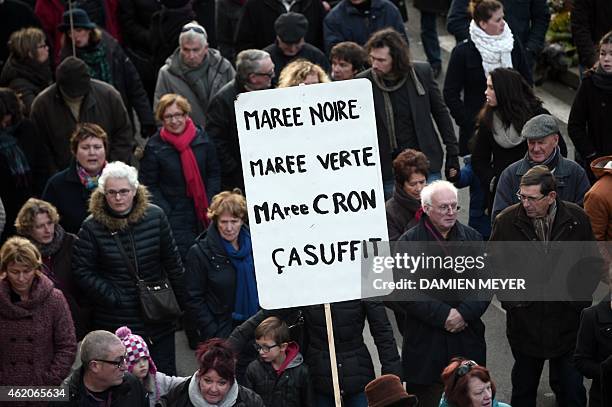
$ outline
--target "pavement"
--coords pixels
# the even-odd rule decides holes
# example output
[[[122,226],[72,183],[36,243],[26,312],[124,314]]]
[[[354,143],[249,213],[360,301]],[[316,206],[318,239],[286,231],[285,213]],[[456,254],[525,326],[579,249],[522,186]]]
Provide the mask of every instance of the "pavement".
[[[511,392],[510,374],[513,363],[513,358],[505,334],[505,312],[498,302],[495,298],[482,318],[486,326],[487,358],[487,365],[497,386],[497,400],[509,403]],[[573,158],[573,145],[567,136],[567,122],[575,90],[566,84],[558,82],[545,82],[535,89],[536,95],[542,99],[545,107],[558,119],[561,130],[569,149],[569,156]],[[176,346],[177,368],[179,375],[191,375],[197,368],[193,351],[188,348],[184,332],[176,332]],[[420,14],[410,3],[408,7],[409,21],[407,25],[407,29],[411,45],[411,55],[414,60],[426,60],[419,34],[420,30]],[[548,383],[548,364],[546,363],[543,373],[538,393],[537,407],[555,407],[555,399]],[[446,67],[455,41],[453,36],[446,32],[444,18],[438,18],[438,29],[442,51],[443,66]],[[380,375],[380,365],[376,348],[368,327],[364,331],[364,338],[373,358],[377,375]],[[389,312],[389,318],[394,328],[395,337],[401,353],[402,341],[393,314]],[[467,189],[461,189],[460,194],[460,205],[465,208],[469,208],[469,195]],[[467,211],[463,211],[459,220],[467,224]],[[441,88],[444,81],[444,70],[438,81]],[[588,389],[591,381],[585,380]]]

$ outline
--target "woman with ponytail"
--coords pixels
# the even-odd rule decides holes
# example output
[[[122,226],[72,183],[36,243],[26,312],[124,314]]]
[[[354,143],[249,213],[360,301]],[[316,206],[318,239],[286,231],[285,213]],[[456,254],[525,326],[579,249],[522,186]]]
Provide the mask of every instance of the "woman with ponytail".
[[[460,128],[460,135],[459,146],[461,155],[468,154],[468,142],[473,134],[478,113],[485,101],[486,80],[492,70],[500,67],[516,69],[531,86],[532,76],[521,42],[516,39],[504,19],[504,8],[499,0],[472,0],[470,4],[470,10],[472,18],[469,29],[469,38],[456,46],[451,55],[447,71],[444,87],[444,99],[455,121]]]

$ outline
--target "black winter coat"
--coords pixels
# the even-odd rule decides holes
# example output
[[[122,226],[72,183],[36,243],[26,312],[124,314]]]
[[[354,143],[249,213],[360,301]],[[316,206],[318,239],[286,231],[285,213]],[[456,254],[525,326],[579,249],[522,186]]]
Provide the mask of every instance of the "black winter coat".
[[[123,382],[119,385],[110,388],[110,398],[112,402],[111,407],[149,407],[149,402],[146,397],[146,393],[141,382],[136,377],[131,374],[126,372],[124,376]],[[75,371],[65,380],[63,384],[68,390],[70,398],[69,402],[63,401],[49,404],[54,407],[60,407],[64,406],[71,407],[77,407],[95,405],[94,401],[91,397],[83,382],[84,368]]]
[[[217,150],[219,161],[222,165],[221,170],[221,190],[230,190],[237,187],[244,191],[244,183],[235,112],[234,102],[239,94],[246,91],[243,86],[239,84],[237,80],[233,79],[222,87],[210,102],[206,116],[206,131],[210,136],[215,144]]]
[[[366,78],[373,82],[373,92],[379,150],[381,160],[383,180],[393,179],[392,161],[396,154],[409,147],[403,143],[402,137],[405,133],[399,124],[400,117],[409,109],[418,143],[418,149],[424,153],[430,160],[430,172],[440,172],[445,155],[440,142],[440,136],[446,146],[446,168],[453,167],[459,170],[459,164],[457,156],[459,151],[452,121],[432,72],[430,65],[424,62],[414,62],[413,66],[417,77],[425,91],[425,95],[419,95],[414,81],[409,77],[403,88],[408,92],[409,107],[402,103],[400,97],[393,97],[400,91],[389,92],[394,109],[395,132],[398,145],[397,151],[391,151],[387,126],[387,120],[383,92],[374,82],[371,68],[359,74],[358,78]],[[434,120],[436,125],[438,131],[434,126]]]
[[[153,14],[151,18],[150,31],[150,43],[153,54],[153,64],[155,73],[164,65],[166,60],[174,51],[179,45],[178,39],[183,26],[192,21],[196,20],[196,15],[192,8],[191,1],[184,6],[179,8],[169,8],[162,5],[161,9]]]
[[[145,148],[143,157],[140,162],[139,179],[148,189],[152,196],[152,202],[162,208],[168,218],[177,245],[182,258],[184,259],[189,249],[195,242],[197,236],[205,229],[196,216],[193,199],[187,195],[187,189],[179,152],[171,145],[162,140],[159,132],[149,140]],[[203,181],[209,203],[213,196],[220,192],[221,175],[215,147],[205,132],[198,125],[196,136],[190,146],[197,162]]]
[[[13,135],[17,140],[17,144],[26,156],[31,171],[26,180],[18,179],[12,176],[9,167],[9,163],[4,155],[0,154],[0,198],[3,202],[5,210],[6,221],[6,225],[3,233],[0,242],[15,234],[15,230],[14,223],[18,212],[24,203],[31,197],[39,197],[49,176],[49,158],[40,147],[41,140],[36,128],[31,120],[27,119],[23,119],[16,127]]]
[[[568,124],[568,132],[571,139],[581,156],[586,158],[594,154],[598,157],[612,154],[612,124],[609,119],[612,117],[612,92],[597,87],[594,82],[592,76],[586,76],[582,81],[576,95],[571,108]]]
[[[60,223],[67,232],[77,234],[83,221],[88,215],[88,203],[92,190],[87,190],[81,182],[76,170],[76,162],[74,159],[69,167],[52,176],[47,183],[42,195],[42,199],[54,205],[60,214]]]
[[[328,59],[322,51],[308,43],[305,43],[302,49],[295,56],[286,56],[278,46],[276,42],[269,45],[263,50],[269,53],[274,64],[275,77],[273,78],[272,87],[276,87],[282,69],[291,62],[297,59],[304,59],[318,65],[326,72],[330,72],[331,68]]]
[[[250,388],[260,396],[267,407],[315,407],[308,369],[304,363],[302,355],[298,353],[279,377],[270,363],[266,363],[259,359],[252,361],[248,366],[245,377],[245,387]]]
[[[151,341],[174,332],[174,322],[154,323],[144,323],[135,276],[130,271],[112,235],[117,234],[139,277],[143,280],[149,282],[161,281],[166,275],[180,304],[184,305],[184,291],[183,266],[167,219],[161,208],[149,203],[149,195],[145,187],[140,185],[134,198],[133,208],[127,217],[121,218],[112,216],[102,191],[96,191],[92,194],[89,206],[91,215],[84,221],[74,248],[73,261],[74,276],[79,285],[94,302],[92,322],[93,329],[103,329],[113,332],[121,326],[126,325],[135,333]]]
[[[577,48],[580,64],[587,68],[592,67],[598,59],[597,55],[598,43],[603,36],[612,29],[612,2],[605,0],[574,0],[571,15],[571,28],[573,40]]]
[[[375,377],[370,353],[364,343],[362,334],[367,320],[378,351],[382,374],[394,374],[401,377],[401,364],[391,326],[387,318],[386,309],[382,302],[353,300],[331,304],[331,310],[338,368],[340,390],[342,395],[353,395],[364,391],[365,386]],[[323,305],[316,305],[302,308],[304,334],[306,347],[302,349],[315,393],[333,396],[329,350],[327,340],[327,328]],[[231,344],[240,350],[253,338],[255,328],[267,317],[271,315],[287,318],[296,312],[295,308],[281,310],[261,311],[235,329],[230,338]]]
[[[29,116],[29,115],[34,98],[48,86],[52,83],[52,74],[49,61],[42,64],[32,61],[18,61],[11,55],[3,67],[0,77],[0,86],[8,87],[14,90],[19,96],[24,105],[24,115]]]
[[[163,397],[156,403],[156,407],[194,407],[194,405],[191,401],[188,393],[190,381],[194,379],[192,378],[188,379],[176,387]],[[263,402],[259,395],[247,388],[239,385],[238,397],[233,407],[265,407]]]
[[[123,41],[124,46],[149,54],[152,52],[150,37],[150,32],[151,20],[154,13],[160,10],[161,7],[160,2],[153,0],[119,0],[119,7],[118,20],[121,28]]]
[[[397,304],[404,311],[403,328],[402,362],[404,378],[408,383],[426,385],[440,382],[441,371],[447,366],[451,358],[459,355],[474,360],[481,365],[486,365],[486,354],[485,327],[481,319],[489,304],[489,301],[471,301],[461,300],[435,299],[431,301],[405,301]],[[453,242],[477,242],[482,241],[482,236],[475,229],[457,222],[448,235],[447,240]],[[399,241],[422,242],[431,242],[435,239],[427,230],[425,223],[427,215],[423,214],[418,224],[400,237]],[[457,333],[451,333],[445,330],[445,323],[452,307],[458,311],[468,325],[464,330]]]
[[[507,335],[511,348],[515,349],[524,354],[539,358],[547,359],[563,355],[574,350],[582,309],[588,307],[591,303],[579,302],[556,302],[550,301],[542,302],[534,301],[532,302],[503,302],[502,306],[507,310]],[[594,239],[589,219],[582,208],[573,203],[557,199],[557,210],[551,232],[551,241],[593,241]],[[527,216],[522,204],[518,203],[503,210],[496,219],[493,228],[490,241],[508,241],[513,242],[538,240],[531,221]]]
[[[280,0],[248,0],[245,5],[243,13],[239,21],[236,34],[236,53],[246,49],[262,49],[275,41],[276,35],[274,28],[274,22],[280,15],[286,13],[287,10]],[[308,30],[305,36],[305,41],[322,50],[323,50],[323,20],[325,16],[325,12],[321,0],[296,0],[291,6],[290,11],[300,13],[304,15],[308,21]]]
[[[421,206],[421,202],[411,197],[404,191],[402,187],[396,183],[392,198],[386,201],[385,205],[389,238],[390,241],[397,241],[404,233],[417,224],[417,220],[415,220],[415,215]]]
[[[223,246],[216,224],[212,222],[207,230],[199,237],[194,245],[189,249],[185,261],[185,278],[187,289],[187,306],[194,317],[201,341],[216,337],[221,338],[228,338],[234,327],[232,316],[234,309],[236,290],[236,271],[229,258]]]
[[[608,376],[612,373],[612,312],[610,300],[606,299],[598,304],[582,310],[581,319],[574,356],[574,363],[577,369],[586,377],[593,380],[589,395],[589,407],[601,407],[609,405],[610,399],[607,404],[602,403],[603,388],[611,389],[612,382],[606,382],[601,380],[605,370]]]
[[[222,56],[229,60],[235,66],[236,47],[235,36],[240,18],[244,10],[244,4],[241,4],[240,0],[215,0],[215,25],[217,37],[217,49],[221,52]]]
[[[470,39],[457,45],[452,51],[448,66],[443,89],[444,100],[455,122],[460,128],[460,137],[464,143],[462,147],[462,154],[467,154],[465,143],[471,138],[474,133],[477,115],[486,101],[484,93],[486,89],[486,78],[482,64],[482,58],[475,45]],[[531,69],[528,64],[523,48],[519,41],[515,38],[514,45],[511,55],[513,67],[526,79],[529,84],[533,84]]]
[[[139,75],[133,63],[126,55],[119,43],[105,31],[102,31],[101,46],[105,48],[107,62],[112,75],[112,83],[110,83],[120,94],[129,116],[132,117],[132,109],[134,109],[138,117],[141,126],[155,126],[155,119],[154,119],[151,106]],[[71,45],[66,43],[60,53],[60,61],[72,55]],[[85,49],[76,48],[76,56],[79,58],[82,53],[92,50],[88,47]]]

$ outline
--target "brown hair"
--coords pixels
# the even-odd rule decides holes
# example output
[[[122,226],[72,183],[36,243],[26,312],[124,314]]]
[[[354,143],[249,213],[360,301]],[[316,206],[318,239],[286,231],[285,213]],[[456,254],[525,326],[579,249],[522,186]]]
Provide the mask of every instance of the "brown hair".
[[[471,0],[469,7],[469,11],[473,19],[476,23],[488,21],[495,12],[504,6],[497,0]]]
[[[21,29],[12,33],[9,38],[8,45],[11,55],[15,58],[20,61],[35,60],[37,53],[38,45],[41,43],[45,43],[46,39],[44,32],[41,29],[33,27]]]
[[[527,171],[522,177],[520,181],[520,186],[531,186],[540,185],[540,191],[543,195],[547,195],[551,192],[556,190],[556,181],[554,176],[547,166],[543,165],[536,165]]]
[[[606,33],[601,39],[598,44],[600,48],[604,45],[612,45],[612,31]]]
[[[304,59],[298,59],[290,63],[283,68],[279,76],[278,88],[284,88],[297,86],[304,82],[307,77],[313,73],[317,75],[320,83],[326,83],[331,81],[323,69],[318,65]]]
[[[25,266],[31,269],[39,269],[42,264],[41,255],[37,248],[26,238],[14,236],[8,239],[2,246],[0,250],[0,272],[6,272],[9,265],[14,263]]]
[[[155,114],[158,121],[163,122],[163,116],[166,109],[170,106],[176,103],[179,108],[186,114],[191,113],[191,106],[187,99],[180,95],[172,93],[168,93],[161,96],[156,108]]]
[[[422,152],[412,149],[405,149],[393,160],[393,166],[396,183],[402,185],[407,181],[409,181],[411,176],[415,173],[419,173],[423,175],[427,178],[430,164],[428,158]]]
[[[247,220],[247,210],[246,201],[240,189],[236,188],[231,191],[224,191],[214,196],[208,210],[208,218],[215,223],[216,223],[221,215],[226,212],[232,215],[245,221]]]
[[[392,61],[392,72],[396,74],[407,75],[411,69],[411,64],[409,51],[409,47],[406,41],[397,31],[392,28],[386,28],[373,33],[365,45],[366,52],[369,54],[374,49],[388,47]]]
[[[88,138],[92,137],[100,139],[104,143],[105,153],[108,153],[108,137],[106,133],[102,127],[96,124],[92,123],[79,123],[72,134],[70,140],[70,150],[75,156],[80,142]]]
[[[205,374],[211,369],[216,371],[219,376],[233,384],[235,380],[235,374],[236,354],[225,339],[213,338],[199,345],[196,351],[196,359],[199,366],[198,373],[200,377]]]
[[[29,198],[24,204],[19,211],[16,218],[15,226],[18,233],[23,236],[31,236],[35,223],[35,219],[38,214],[47,214],[52,222],[57,225],[60,218],[56,208],[48,202],[34,198]]]
[[[359,72],[365,70],[368,65],[368,56],[363,47],[354,42],[348,41],[344,41],[333,46],[330,52],[330,61],[333,61],[334,59],[343,60],[351,64],[354,71]]]
[[[95,28],[91,29],[83,27],[75,27],[74,26],[75,30],[81,28],[89,30],[89,34],[88,43],[90,45],[94,44],[98,44],[102,39],[103,34],[100,28]],[[62,47],[67,46],[71,47],[72,41],[71,37],[68,34],[72,31],[68,27],[63,33],[60,41]]]
[[[494,398],[496,393],[496,388],[495,384],[492,380],[489,371],[485,367],[475,364],[475,362],[461,358],[453,358],[450,363],[443,371],[441,377],[444,384],[444,392],[448,403],[458,407],[467,407],[471,406],[471,401],[469,395],[468,383],[470,378],[475,377],[486,383],[491,382],[492,398]],[[460,374],[458,368],[467,369],[467,372]]]
[[[267,337],[272,339],[279,345],[286,343],[290,341],[290,334],[289,329],[285,322],[276,317],[268,317],[258,325],[255,331],[254,335],[256,339]]]

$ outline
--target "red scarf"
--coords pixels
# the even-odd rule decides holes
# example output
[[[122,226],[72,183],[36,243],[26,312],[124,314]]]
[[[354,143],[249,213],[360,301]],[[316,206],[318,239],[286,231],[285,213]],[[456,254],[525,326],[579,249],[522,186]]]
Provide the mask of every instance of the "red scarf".
[[[174,147],[180,153],[180,157],[183,173],[185,179],[187,196],[192,197],[196,212],[197,217],[205,227],[210,223],[207,217],[208,201],[205,186],[194,154],[190,145],[196,136],[196,128],[191,118],[187,117],[185,129],[182,134],[177,135],[169,132],[163,127],[160,132],[161,139]]]

